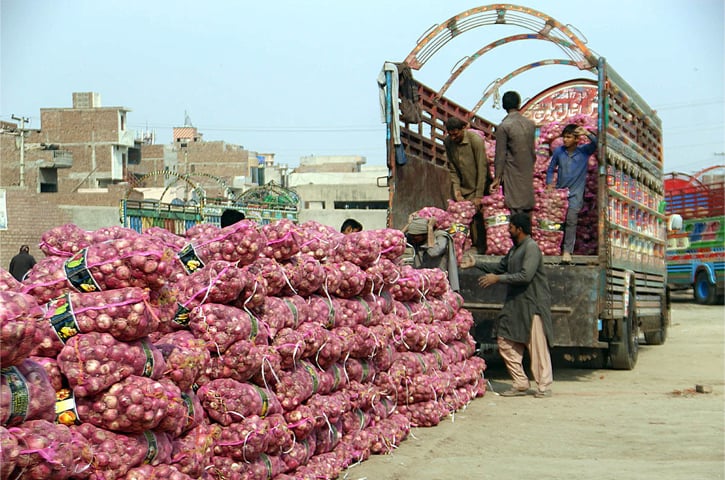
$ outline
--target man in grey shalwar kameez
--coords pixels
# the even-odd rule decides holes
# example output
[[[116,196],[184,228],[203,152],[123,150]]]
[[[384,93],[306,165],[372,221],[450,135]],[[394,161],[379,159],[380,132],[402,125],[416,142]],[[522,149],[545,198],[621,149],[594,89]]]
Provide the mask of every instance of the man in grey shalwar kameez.
[[[535,135],[536,127],[533,121],[525,117],[519,112],[520,98],[518,92],[510,91],[503,94],[502,105],[507,114],[495,130],[496,143],[494,165],[495,169],[494,180],[491,186],[491,193],[495,193],[502,184],[503,188],[504,202],[511,214],[522,212],[530,213],[534,206],[533,169],[536,160],[535,143]]]
[[[512,388],[500,394],[503,396],[523,396],[528,394],[530,383],[522,364],[524,349],[528,348],[531,359],[531,369],[538,388],[534,395],[537,399],[552,395],[550,387],[553,381],[553,374],[549,346],[553,337],[553,329],[550,311],[551,301],[551,294],[543,263],[543,256],[538,246],[530,236],[531,230],[531,221],[527,213],[519,213],[511,216],[509,229],[514,245],[498,264],[486,263],[467,255],[461,262],[460,268],[477,267],[486,274],[478,278],[478,284],[485,288],[497,283],[507,284],[507,291],[505,301],[497,323],[497,341],[500,354],[513,380]]]

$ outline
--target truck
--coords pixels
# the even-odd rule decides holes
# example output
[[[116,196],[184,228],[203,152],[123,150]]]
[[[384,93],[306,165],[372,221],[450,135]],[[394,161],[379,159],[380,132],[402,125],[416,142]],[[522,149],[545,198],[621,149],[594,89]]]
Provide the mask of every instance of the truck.
[[[469,9],[427,30],[403,62],[385,62],[378,79],[386,129],[389,201],[387,223],[390,228],[402,228],[409,214],[429,205],[444,209],[452,194],[444,146],[444,122],[451,116],[462,118],[488,141],[495,140],[495,124],[477,114],[482,103],[498,93],[503,84],[520,73],[551,64],[570,66],[578,74],[539,92],[522,105],[521,112],[542,126],[546,121],[559,121],[586,111],[596,118],[598,131],[597,164],[591,176],[596,189],[593,207],[596,239],[592,252],[573,255],[572,264],[562,265],[560,255],[545,255],[544,262],[552,293],[553,351],[581,367],[631,369],[636,366],[641,338],[649,345],[664,344],[670,322],[670,294],[667,284],[662,125],[660,118],[638,93],[600,56],[591,51],[576,31],[544,13],[523,6],[496,4]],[[490,51],[509,43],[533,39],[553,42],[567,53],[570,58],[531,62],[494,81],[477,104],[469,109],[445,96],[448,88],[471,62],[480,61]],[[412,74],[451,40],[475,28],[494,28],[501,24],[524,29],[525,33],[497,39],[454,65],[450,79],[438,91],[414,79]],[[464,306],[473,313],[475,324],[473,332],[482,354],[496,352],[495,323],[505,298],[505,286],[498,284],[485,289],[479,287],[477,268],[458,270]],[[497,263],[502,258],[488,253],[479,259]],[[580,72],[588,72],[592,78],[579,78]]]
[[[670,217],[678,216],[677,222],[668,222],[669,230],[666,254],[668,287],[673,291],[692,289],[694,301],[700,304],[711,305],[724,302],[725,285],[725,165],[714,165],[693,174],[678,172],[670,172],[665,177],[665,190],[666,212]]]
[[[151,227],[161,227],[181,236],[190,228],[200,223],[209,223],[220,226],[222,211],[229,209],[240,211],[249,219],[263,225],[278,220],[286,219],[296,223],[298,219],[300,200],[295,191],[281,186],[272,181],[266,184],[252,187],[237,195],[233,194],[230,189],[224,188],[225,197],[209,197],[200,185],[193,182],[190,175],[179,175],[165,170],[148,173],[137,182],[142,185],[145,177],[163,176],[167,181],[167,185],[159,200],[142,200],[129,198],[134,186],[129,187],[119,205],[120,223],[125,227],[133,229],[140,233]],[[190,200],[165,202],[163,200],[169,187],[180,182],[186,183],[192,194]],[[227,187],[220,180],[221,187]]]

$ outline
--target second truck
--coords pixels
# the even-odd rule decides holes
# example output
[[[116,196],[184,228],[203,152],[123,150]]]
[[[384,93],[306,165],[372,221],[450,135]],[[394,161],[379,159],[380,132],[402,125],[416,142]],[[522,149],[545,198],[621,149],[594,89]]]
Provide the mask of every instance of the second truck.
[[[379,80],[386,113],[389,199],[388,226],[401,229],[411,213],[428,206],[445,209],[452,193],[444,147],[444,123],[450,116],[464,119],[490,142],[494,140],[495,124],[476,114],[482,103],[513,77],[538,67],[555,64],[573,67],[575,73],[587,72],[590,78],[572,78],[542,90],[523,105],[520,111],[540,125],[558,119],[562,120],[586,110],[596,119],[598,130],[597,166],[590,174],[594,190],[594,244],[591,251],[574,255],[572,265],[562,265],[560,255],[545,255],[545,264],[552,292],[553,346],[565,353],[564,357],[586,366],[633,369],[637,361],[640,338],[653,345],[664,344],[670,319],[670,304],[665,257],[667,220],[664,209],[663,152],[661,119],[639,95],[604,59],[591,51],[575,31],[541,12],[517,5],[498,4],[472,8],[428,30],[403,62],[386,62]],[[480,61],[490,51],[507,44],[534,39],[550,41],[567,53],[569,59],[541,61],[527,64],[494,81],[479,103],[468,109],[444,96],[449,85],[474,61]],[[495,28],[500,25],[522,28],[525,33],[499,38],[457,64],[448,82],[438,91],[415,80],[412,71],[420,69],[427,60],[450,40],[475,28]],[[461,295],[476,321],[475,336],[483,351],[495,348],[494,326],[505,296],[505,286],[498,285],[485,289],[478,287],[476,269],[460,270]],[[501,257],[487,255],[486,261],[498,262]]]

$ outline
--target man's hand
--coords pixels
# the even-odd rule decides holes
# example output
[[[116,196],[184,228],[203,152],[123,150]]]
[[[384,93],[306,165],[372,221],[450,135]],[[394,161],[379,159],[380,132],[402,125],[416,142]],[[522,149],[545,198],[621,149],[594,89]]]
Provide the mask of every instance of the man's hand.
[[[460,190],[455,190],[454,193],[454,197],[455,201],[460,202],[465,200]]]
[[[552,183],[546,185],[546,191],[553,191],[555,189],[555,185]]]
[[[499,180],[498,178],[493,180],[490,186],[489,192],[493,194],[497,193],[498,188],[499,190],[500,182],[500,178]]]
[[[498,283],[499,279],[498,275],[490,273],[483,276],[479,277],[478,282],[479,286],[486,288],[495,284]]]
[[[580,126],[576,128],[574,134],[580,136],[584,136],[589,135],[589,131],[584,128]]]
[[[470,268],[475,266],[475,259],[472,255],[468,254],[464,254],[462,258],[460,263],[459,266],[461,269],[465,269]]]

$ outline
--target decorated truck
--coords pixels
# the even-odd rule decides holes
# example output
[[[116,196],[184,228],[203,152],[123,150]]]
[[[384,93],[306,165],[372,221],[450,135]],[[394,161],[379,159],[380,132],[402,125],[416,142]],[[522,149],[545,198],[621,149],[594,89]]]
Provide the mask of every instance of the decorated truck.
[[[678,222],[671,222],[666,252],[668,283],[672,291],[692,289],[694,300],[701,304],[711,304],[722,303],[725,290],[725,166],[719,165],[707,168],[692,175],[680,172],[669,172],[665,178],[666,213],[671,216],[679,215]]]
[[[161,175],[170,180],[161,196],[160,200],[135,200],[128,197],[134,188],[129,188],[125,197],[120,204],[120,221],[123,226],[142,232],[151,227],[161,227],[181,236],[190,228],[199,223],[209,223],[220,226],[222,211],[229,209],[241,212],[249,219],[261,224],[266,224],[276,220],[286,219],[297,222],[299,209],[299,197],[294,191],[271,182],[264,185],[252,187],[237,195],[233,194],[220,179],[217,179],[223,188],[225,197],[208,197],[205,190],[188,175],[180,176],[164,171],[148,173],[147,176]],[[163,201],[170,186],[180,182],[188,186],[187,190],[191,192],[189,201]]]
[[[557,136],[564,124],[588,117],[598,132],[598,149],[590,160],[587,184],[588,193],[580,218],[577,245],[571,264],[562,265],[559,246],[550,241],[545,252],[545,265],[552,293],[553,345],[563,357],[583,366],[631,369],[636,365],[640,338],[652,345],[664,344],[670,319],[670,303],[665,258],[666,242],[662,132],[660,117],[604,59],[590,50],[578,32],[543,13],[522,6],[498,4],[469,9],[427,30],[403,62],[385,62],[378,80],[386,122],[389,201],[388,226],[401,229],[410,214],[426,207],[448,208],[451,190],[444,144],[444,122],[451,117],[461,118],[485,140],[491,164],[496,125],[477,114],[482,104],[497,97],[503,85],[517,75],[548,65],[568,66],[577,75],[533,95],[522,107],[522,113],[535,121],[539,127],[535,175],[538,179],[533,237],[540,243],[561,226],[555,222],[536,221],[543,207],[541,178]],[[555,43],[569,58],[530,62],[491,83],[477,104],[467,108],[445,96],[449,88],[471,64],[484,60],[489,52],[513,43],[540,40]],[[504,25],[524,32],[497,39],[453,66],[449,80],[438,90],[413,79],[413,74],[450,41],[476,28],[496,28]],[[483,353],[495,351],[495,323],[505,297],[505,286],[498,284],[485,290],[477,285],[478,269],[459,270],[462,297],[475,318],[475,336]],[[500,214],[486,219],[489,237],[498,220],[507,216]],[[492,256],[487,250],[484,261],[499,262],[504,251]]]

